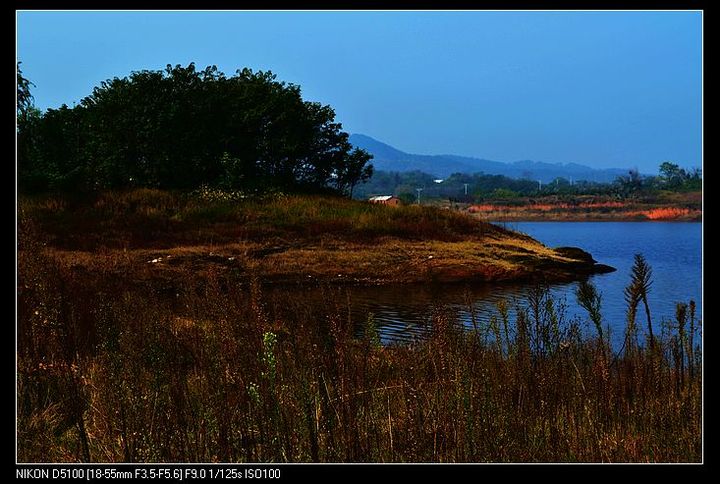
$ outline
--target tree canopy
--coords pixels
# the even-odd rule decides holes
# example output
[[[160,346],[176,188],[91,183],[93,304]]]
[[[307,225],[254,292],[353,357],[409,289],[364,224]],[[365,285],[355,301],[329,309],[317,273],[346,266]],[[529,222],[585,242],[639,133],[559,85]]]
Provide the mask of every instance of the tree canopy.
[[[21,62],[17,62],[17,113],[18,117],[23,116],[33,107],[33,97],[30,92],[30,86],[34,84],[24,77],[20,68]]]
[[[363,150],[353,148],[330,106],[302,100],[300,86],[277,81],[275,74],[244,68],[230,78],[213,66],[198,71],[192,62],[186,67],[168,65],[164,71],[137,70],[126,77],[105,80],[76,106],[49,110],[21,127],[23,144],[18,151],[19,184],[26,189],[96,189],[138,186],[172,189],[190,189],[204,185],[252,191],[275,190],[298,192],[329,192],[350,193],[355,185],[372,176],[371,155]]]

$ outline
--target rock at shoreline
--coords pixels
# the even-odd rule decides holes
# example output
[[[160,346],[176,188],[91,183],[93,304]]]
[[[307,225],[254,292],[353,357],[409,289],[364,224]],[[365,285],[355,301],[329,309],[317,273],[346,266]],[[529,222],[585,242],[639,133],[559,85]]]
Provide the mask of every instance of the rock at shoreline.
[[[606,273],[615,272],[617,269],[611,266],[604,264],[596,264],[592,267],[596,274],[597,273],[603,274]]]
[[[554,249],[556,253],[564,257],[578,261],[578,263],[570,263],[569,268],[576,273],[581,274],[602,274],[616,271],[616,268],[608,265],[599,263],[593,258],[591,254],[577,247],[559,247]]]
[[[558,247],[554,249],[556,253],[564,257],[577,260],[588,263],[596,263],[597,261],[593,258],[591,254],[579,248],[575,247]]]

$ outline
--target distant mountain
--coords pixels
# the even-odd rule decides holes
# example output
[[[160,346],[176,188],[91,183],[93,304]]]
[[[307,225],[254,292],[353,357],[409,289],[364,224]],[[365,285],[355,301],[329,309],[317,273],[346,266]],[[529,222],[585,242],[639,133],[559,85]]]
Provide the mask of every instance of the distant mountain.
[[[360,134],[351,134],[349,140],[353,145],[366,150],[374,155],[372,162],[376,170],[404,172],[413,171],[421,171],[442,178],[448,177],[453,173],[464,173],[471,174],[481,172],[486,174],[501,175],[518,179],[526,178],[547,183],[559,177],[568,179],[604,182],[613,182],[618,176],[627,174],[627,170],[618,168],[598,169],[575,163],[553,163],[525,160],[508,163],[478,158],[450,155],[423,155],[406,153],[371,137]]]

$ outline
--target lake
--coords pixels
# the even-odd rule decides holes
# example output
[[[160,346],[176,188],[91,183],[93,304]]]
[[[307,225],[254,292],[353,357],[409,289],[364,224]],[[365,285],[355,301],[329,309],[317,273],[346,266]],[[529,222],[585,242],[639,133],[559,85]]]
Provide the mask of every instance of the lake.
[[[629,283],[634,254],[642,253],[652,268],[652,284],[649,294],[649,301],[655,332],[659,334],[659,325],[662,319],[674,319],[676,302],[696,301],[698,318],[701,314],[702,276],[702,224],[678,222],[513,222],[498,224],[528,234],[548,246],[577,246],[591,253],[598,262],[615,267],[616,272],[591,276],[590,280],[602,295],[603,325],[610,326],[613,345],[621,344],[626,321],[626,307],[623,290]],[[360,333],[371,312],[384,343],[410,341],[423,335],[435,311],[453,315],[470,328],[474,322],[487,322],[492,314],[497,314],[496,303],[501,299],[507,300],[511,308],[525,305],[528,285],[509,284],[463,283],[459,284],[422,284],[347,288],[349,311]],[[566,305],[566,319],[580,318],[585,328],[586,312],[577,305],[575,294],[577,283],[556,284],[550,287],[551,294]],[[303,297],[322,297],[319,290],[303,289]],[[643,310],[638,313],[638,324],[642,331],[646,324]]]

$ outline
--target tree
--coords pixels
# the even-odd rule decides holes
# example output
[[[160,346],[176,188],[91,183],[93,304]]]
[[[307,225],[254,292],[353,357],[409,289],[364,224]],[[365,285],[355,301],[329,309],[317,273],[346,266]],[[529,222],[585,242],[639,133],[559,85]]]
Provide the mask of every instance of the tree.
[[[18,181],[20,185],[35,188],[42,188],[47,185],[46,173],[37,157],[37,150],[36,135],[41,116],[40,112],[34,105],[34,100],[29,87],[35,85],[23,76],[20,66],[21,62],[17,62],[17,110],[16,114],[17,126],[17,149]]]
[[[20,68],[21,62],[17,62],[17,112],[18,118],[26,116],[30,109],[33,107],[34,99],[30,91],[30,85],[35,86],[33,83],[24,77]]]
[[[696,167],[691,172],[687,174],[687,178],[684,184],[683,188],[687,190],[694,191],[702,189],[702,174],[701,169]]]
[[[620,188],[623,195],[627,195],[635,193],[642,189],[643,183],[641,176],[637,168],[633,168],[628,171],[628,176],[621,176],[617,178],[616,183]]]
[[[676,164],[668,161],[665,161],[660,165],[659,170],[660,175],[667,186],[671,188],[676,188],[683,184],[687,177],[685,170],[681,168]]]
[[[349,155],[347,162],[343,164],[340,171],[337,172],[336,185],[338,189],[352,197],[354,188],[358,183],[362,183],[372,177],[374,169],[373,164],[366,164],[374,157],[362,149],[355,148]]]
[[[188,66],[168,65],[164,71],[135,71],[126,77],[109,79],[101,83],[72,110],[66,107],[46,112],[32,136],[38,148],[33,160],[44,160],[50,187],[59,189],[72,179],[73,187],[90,189],[141,186],[171,189],[189,189],[206,185],[253,191],[267,190],[346,193],[373,173],[367,164],[371,156],[363,150],[354,150],[330,106],[303,100],[299,86],[278,81],[274,74],[245,68],[228,78],[213,65],[199,71],[192,62]]]
[[[410,192],[405,190],[405,191],[400,192],[397,194],[398,198],[402,201],[403,204],[410,205],[416,203],[417,199],[417,198],[416,194]]]

